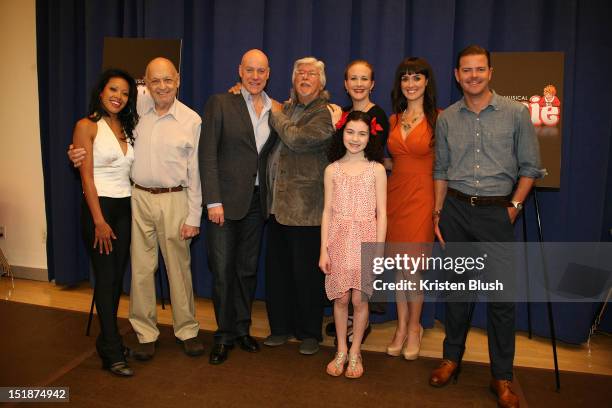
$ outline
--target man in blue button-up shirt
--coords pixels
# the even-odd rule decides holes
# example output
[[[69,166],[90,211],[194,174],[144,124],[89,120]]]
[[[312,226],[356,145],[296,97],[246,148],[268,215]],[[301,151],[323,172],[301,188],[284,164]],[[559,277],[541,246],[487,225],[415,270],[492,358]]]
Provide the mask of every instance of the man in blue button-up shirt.
[[[510,242],[514,240],[512,225],[536,179],[544,175],[539,166],[539,150],[537,138],[527,110],[523,105],[498,95],[488,87],[492,72],[489,52],[480,46],[470,46],[459,53],[455,70],[455,77],[463,92],[464,97],[439,115],[436,128],[434,180],[435,178],[435,206],[433,214],[436,235],[440,242]],[[487,321],[492,377],[491,387],[497,394],[501,406],[518,406],[518,399],[510,388],[514,353],[514,334],[515,314],[514,303],[489,301]],[[429,383],[434,386],[444,386],[450,379],[462,358],[472,305],[461,302],[446,302],[446,337],[444,341],[444,359],[440,367],[433,371]],[[510,273],[508,256],[500,253],[499,259],[488,261],[497,263],[505,273]]]

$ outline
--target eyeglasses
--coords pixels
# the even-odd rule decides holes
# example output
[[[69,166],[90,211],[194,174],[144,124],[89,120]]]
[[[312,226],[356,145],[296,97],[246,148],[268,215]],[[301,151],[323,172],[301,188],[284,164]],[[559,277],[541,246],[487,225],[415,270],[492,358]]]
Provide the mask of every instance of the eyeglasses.
[[[309,78],[314,78],[319,76],[320,75],[318,72],[314,71],[303,71],[299,70],[301,71],[296,71],[296,75],[299,77],[303,77],[305,76]]]
[[[173,78],[166,77],[161,79],[157,78],[150,80],[149,82],[151,86],[156,87],[160,86],[162,83],[167,86],[171,86],[175,83],[175,79]]]

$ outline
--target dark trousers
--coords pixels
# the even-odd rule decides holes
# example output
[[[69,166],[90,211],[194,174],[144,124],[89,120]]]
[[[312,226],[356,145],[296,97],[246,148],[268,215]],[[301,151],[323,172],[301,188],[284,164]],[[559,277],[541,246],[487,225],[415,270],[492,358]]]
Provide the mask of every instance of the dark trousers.
[[[324,293],[324,274],[318,269],[318,263],[320,248],[320,226],[286,226],[278,223],[273,215],[268,223],[268,235],[266,261],[266,304],[271,333],[275,335],[294,335],[299,339],[314,338],[322,342],[322,328]]]
[[[480,248],[486,248],[488,253],[487,266],[494,270],[502,270],[509,275],[514,273],[510,253],[497,253],[493,257],[496,242],[514,242],[513,227],[508,217],[507,208],[494,206],[478,207],[452,197],[447,197],[443,207],[439,225],[444,239],[448,242],[476,242],[483,243]],[[497,379],[512,380],[512,371],[515,348],[515,304],[509,301],[501,302],[490,299],[487,305],[487,322],[488,344],[492,375]],[[445,327],[446,335],[443,346],[443,358],[458,362],[464,346],[463,342],[466,331],[469,330],[469,311],[473,304],[465,302],[452,302],[446,302],[446,320]],[[507,279],[509,284],[512,279]]]
[[[95,303],[101,330],[96,342],[96,348],[103,361],[110,364],[125,360],[123,351],[124,347],[117,325],[117,311],[123,283],[123,279],[129,257],[129,253],[131,237],[131,210],[130,197],[120,198],[99,197],[100,205],[104,218],[113,231],[117,239],[112,241],[113,249],[108,255],[99,253],[99,248],[93,249],[95,229],[92,217],[85,199],[83,199],[82,214],[83,237],[89,252],[93,269],[95,281],[94,293]]]
[[[212,296],[218,328],[214,335],[215,343],[232,345],[236,337],[248,335],[251,323],[251,313],[257,280],[257,270],[259,251],[264,220],[261,209],[259,193],[259,189],[255,188],[249,209],[245,217],[239,220],[230,220],[226,218],[223,226],[207,221],[206,230],[209,265],[213,275],[213,291]]]

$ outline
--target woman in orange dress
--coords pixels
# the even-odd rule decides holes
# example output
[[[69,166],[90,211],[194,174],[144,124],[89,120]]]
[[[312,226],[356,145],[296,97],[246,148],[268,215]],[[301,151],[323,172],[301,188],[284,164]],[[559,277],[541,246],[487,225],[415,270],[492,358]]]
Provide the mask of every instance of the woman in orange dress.
[[[435,124],[437,117],[435,82],[432,69],[425,59],[411,57],[403,60],[396,70],[392,96],[393,114],[390,119],[390,131],[387,146],[392,159],[387,159],[385,166],[391,173],[388,182],[388,199],[387,208],[388,218],[387,243],[424,243],[426,248],[434,239],[432,215],[434,204],[433,166],[434,158],[433,148]],[[393,339],[387,348],[387,354],[394,356],[403,355],[406,360],[413,360],[418,357],[423,330],[420,321],[423,299],[423,294],[414,294],[407,296],[402,293],[397,293],[397,328]]]

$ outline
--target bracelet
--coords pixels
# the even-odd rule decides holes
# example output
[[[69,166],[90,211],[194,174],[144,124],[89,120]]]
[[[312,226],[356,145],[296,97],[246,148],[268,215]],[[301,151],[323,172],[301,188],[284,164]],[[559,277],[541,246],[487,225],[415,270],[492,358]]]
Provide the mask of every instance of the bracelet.
[[[441,210],[433,210],[432,214],[434,218],[435,217],[438,216],[438,218],[441,214]]]

